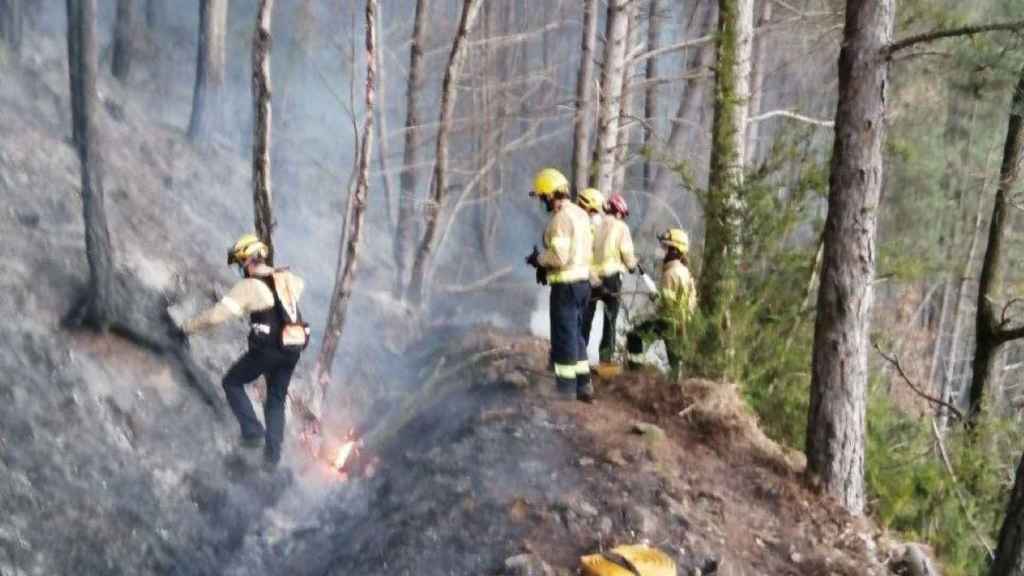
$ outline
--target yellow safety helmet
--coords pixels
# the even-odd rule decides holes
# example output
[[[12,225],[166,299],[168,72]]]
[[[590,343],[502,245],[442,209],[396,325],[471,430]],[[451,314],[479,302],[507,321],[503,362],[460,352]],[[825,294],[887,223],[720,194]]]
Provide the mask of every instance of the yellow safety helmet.
[[[569,195],[570,187],[568,179],[558,170],[551,168],[546,168],[539,171],[534,178],[533,188],[529,195],[538,197],[542,199],[553,199],[556,194],[560,194]]]
[[[232,247],[228,250],[227,259],[228,266],[235,264],[243,264],[252,257],[266,258],[269,253],[269,247],[254,234],[245,234],[238,239]]]
[[[684,255],[688,254],[689,242],[687,233],[683,230],[678,228],[673,228],[658,236],[658,240],[663,246],[673,248]]]
[[[603,196],[596,188],[587,188],[579,193],[578,198],[579,205],[586,210],[598,212],[602,212],[605,201]]]

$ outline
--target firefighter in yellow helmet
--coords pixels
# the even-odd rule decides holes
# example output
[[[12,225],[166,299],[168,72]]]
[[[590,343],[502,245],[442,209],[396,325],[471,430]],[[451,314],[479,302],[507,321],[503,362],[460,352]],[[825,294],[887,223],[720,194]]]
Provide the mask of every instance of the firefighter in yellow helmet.
[[[603,196],[597,189],[591,188],[587,188],[577,194],[577,204],[587,213],[591,223],[592,230],[596,235],[596,231],[600,225],[603,218],[605,201]]]
[[[674,375],[678,375],[680,360],[676,347],[696,306],[696,290],[693,278],[688,268],[688,257],[689,243],[687,233],[681,229],[674,228],[658,236],[659,243],[665,251],[662,274],[657,298],[658,312],[656,316],[639,324],[627,337],[628,366],[632,368],[636,368],[643,353],[645,341],[664,340],[670,366]]]
[[[591,381],[585,343],[582,336],[583,317],[590,294],[590,268],[592,256],[592,234],[590,221],[586,212],[571,201],[569,181],[556,169],[546,168],[537,173],[530,195],[539,199],[553,215],[544,234],[544,251],[535,250],[527,259],[527,263],[537,268],[545,281],[551,286],[550,299],[551,349],[557,388],[564,394],[573,394],[579,401],[592,402],[594,393]]]
[[[245,234],[228,250],[227,265],[237,265],[243,278],[214,306],[182,324],[181,329],[187,336],[234,319],[249,315],[250,328],[247,352],[235,362],[225,375],[222,382],[228,403],[241,428],[242,445],[251,448],[264,447],[264,462],[271,469],[280,461],[285,421],[285,402],[290,381],[301,352],[309,341],[308,325],[303,322],[298,305],[304,286],[303,279],[286,270],[271,268],[266,262],[268,246],[253,234]],[[261,425],[243,386],[264,375],[267,383],[267,398],[264,407],[265,428]]]
[[[609,364],[614,356],[617,318],[621,303],[622,277],[627,271],[632,273],[638,270],[638,264],[630,231],[625,221],[629,211],[625,199],[619,194],[613,194],[604,207],[605,214],[596,230],[594,244],[594,255],[592,269],[592,296],[584,316],[584,333],[585,341],[589,342],[589,336],[598,301],[604,304],[603,321],[603,329],[599,352],[599,357],[602,364]]]

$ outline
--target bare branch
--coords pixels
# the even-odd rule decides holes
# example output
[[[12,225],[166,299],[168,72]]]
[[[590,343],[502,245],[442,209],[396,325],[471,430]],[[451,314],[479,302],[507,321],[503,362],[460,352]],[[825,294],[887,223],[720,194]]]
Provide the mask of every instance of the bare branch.
[[[510,274],[515,270],[515,266],[508,266],[491,274],[471,283],[462,285],[447,285],[439,287],[439,291],[449,294],[463,294],[476,291],[483,289]]]
[[[894,367],[900,377],[909,388],[920,397],[932,403],[940,406],[948,410],[955,416],[957,420],[963,420],[963,415],[961,411],[951,404],[928,394],[921,390],[908,376],[904,370],[897,356],[888,354],[882,351],[877,343],[873,343],[873,347],[880,356]]]
[[[713,41],[715,36],[713,35],[706,35],[698,38],[684,41],[676,44],[642,52],[635,55],[631,55],[627,63],[631,65],[636,64],[651,58],[662,56],[662,55],[692,47],[702,46]]]
[[[830,128],[834,128],[834,121],[816,119],[786,110],[770,111],[748,119],[748,124],[759,122],[776,117],[783,117],[819,126]]]
[[[886,55],[890,57],[897,52],[915,45],[952,37],[971,36],[983,33],[998,31],[1018,31],[1024,28],[1024,20],[1007,22],[968,26],[958,28],[942,30],[936,30],[908,37],[890,44],[886,51]]]

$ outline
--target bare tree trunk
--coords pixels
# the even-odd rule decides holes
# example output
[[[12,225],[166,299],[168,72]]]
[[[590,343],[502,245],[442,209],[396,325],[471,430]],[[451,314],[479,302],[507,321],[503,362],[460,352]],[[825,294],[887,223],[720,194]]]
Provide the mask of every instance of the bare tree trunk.
[[[695,130],[691,119],[696,118],[704,100],[704,80],[692,79],[685,83],[669,135],[665,150],[656,153],[667,157],[674,162],[682,158],[687,140]],[[666,201],[676,184],[678,177],[670,166],[662,166],[655,170],[653,189],[649,204],[652,206]],[[696,0],[694,4],[699,12],[694,20],[697,24],[693,35],[698,38],[712,33],[717,11],[717,2],[710,0]],[[691,49],[691,55],[686,61],[684,72],[709,68],[715,56],[715,52],[709,45]],[[656,210],[646,210],[640,228],[645,231],[650,232],[658,225],[657,216],[662,211]]]
[[[271,168],[270,155],[272,118],[270,64],[271,36],[271,22],[274,0],[260,0],[256,30],[253,37],[252,52],[252,91],[254,107],[253,131],[253,164],[252,171],[256,234],[270,249],[268,263],[273,263],[274,250],[272,239],[274,224],[272,209]]]
[[[411,258],[417,230],[415,215],[417,180],[416,172],[417,168],[419,139],[417,101],[423,75],[423,56],[429,0],[417,0],[413,34],[410,49],[410,60],[406,88],[406,114],[403,165],[400,180],[399,206],[394,245],[394,253],[396,264],[396,275],[393,294],[397,299],[404,295],[407,271]]]
[[[103,167],[97,122],[98,104],[96,81],[98,54],[96,31],[96,0],[67,0],[69,36],[75,36],[74,44],[69,40],[69,68],[71,72],[71,97],[73,124],[80,129],[76,144],[81,170],[81,192],[85,230],[86,252],[90,270],[89,285],[82,318],[84,323],[102,331],[107,329],[113,319],[114,291],[114,272],[111,241],[105,213],[103,179]]]
[[[373,130],[378,59],[377,54],[377,0],[366,0],[366,56],[367,68],[365,102],[365,114],[361,131],[356,186],[352,196],[354,200],[351,223],[346,236],[342,237],[343,247],[339,249],[335,283],[321,347],[316,366],[316,377],[321,389],[321,399],[326,399],[330,378],[331,368],[347,317],[347,307],[351,295],[358,263],[358,251],[361,240],[369,186],[369,170],[373,148]]]
[[[425,231],[416,253],[409,289],[409,299],[417,305],[422,304],[428,263],[434,244],[439,216],[447,193],[448,145],[448,137],[451,127],[457,93],[456,83],[461,70],[468,35],[475,21],[481,5],[481,0],[464,0],[459,26],[455,36],[442,85],[441,106],[436,144],[436,154],[432,186],[431,201],[425,209]]]
[[[613,189],[613,184],[619,139],[619,127],[629,31],[629,0],[609,0],[607,12],[607,35],[602,72],[601,93],[597,145],[597,170],[596,187],[604,193],[610,193]]]
[[[590,144],[591,122],[596,98],[594,82],[594,55],[596,42],[598,17],[597,0],[583,0],[583,22],[582,43],[576,90],[576,108],[574,117],[573,160],[571,171],[572,182],[577,191],[588,187],[590,167]]]
[[[189,139],[194,142],[207,140],[215,129],[220,127],[223,117],[223,96],[226,53],[225,33],[227,24],[228,0],[200,0],[200,19],[195,81],[192,108],[188,132]]]
[[[20,54],[23,32],[23,15],[22,0],[0,0],[0,39],[5,43],[12,54],[16,55]]]
[[[388,132],[387,115],[387,99],[384,91],[385,85],[385,80],[381,64],[382,62],[381,50],[374,50],[374,56],[376,60],[377,88],[378,98],[383,105],[377,108],[377,117],[375,125],[375,130],[378,141],[378,163],[384,188],[385,216],[389,233],[395,234],[395,218],[393,184],[392,176],[389,169],[389,162],[390,158],[389,145],[386,136]],[[378,40],[381,36],[380,24],[385,18],[381,15],[376,18],[378,28],[377,32]],[[379,15],[379,4],[375,9]]]
[[[973,362],[968,419],[968,425],[972,427],[977,424],[996,358],[1001,346],[1007,342],[1024,336],[1024,328],[1007,329],[1008,320],[1005,309],[1000,313],[997,309],[997,301],[1001,299],[1005,262],[1004,232],[1009,221],[1009,197],[1018,179],[1024,141],[1024,69],[1023,67],[1012,98],[998,186],[989,227],[988,240],[979,279],[976,318],[975,354]]]
[[[735,295],[741,247],[743,202],[741,196],[743,178],[750,83],[750,63],[753,28],[753,0],[721,0],[719,4],[719,27],[714,115],[707,201],[705,205],[705,243],[698,291],[701,308],[711,322],[699,345],[704,355],[711,360],[707,366],[708,376],[720,377],[725,375],[733,347],[728,312]]]
[[[658,105],[658,89],[653,80],[658,78],[658,57],[651,57],[646,61],[645,78],[649,82],[645,92],[644,103],[644,119],[648,124],[644,128],[644,147],[646,156],[643,167],[643,189],[649,192],[653,184],[654,174],[654,167],[652,163],[652,144],[657,138],[657,132],[655,128],[659,112]],[[648,11],[647,50],[654,50],[658,48],[662,21],[662,17],[660,13],[661,0],[650,0]]]
[[[1005,517],[999,533],[998,541],[994,559],[989,571],[989,576],[1018,576],[1024,573],[1024,455],[1022,455],[1016,473],[1013,488],[1007,505]]]
[[[752,75],[749,108],[749,117],[755,117],[761,113],[763,96],[765,68],[767,64],[768,42],[768,26],[772,17],[774,0],[761,0],[761,13],[758,19],[752,67]],[[749,124],[747,128],[746,159],[745,164],[749,166],[759,159],[760,139],[760,122],[754,122]]]
[[[112,63],[112,70],[113,76],[122,82],[126,81],[130,73],[131,63],[134,54],[135,32],[135,0],[117,0]]]
[[[145,0],[145,19],[146,27],[151,31],[158,27],[161,19],[162,12],[160,8],[164,0]]]
[[[872,304],[877,212],[883,179],[883,147],[886,130],[885,115],[889,67],[883,53],[892,39],[894,23],[894,0],[859,1],[847,0],[844,35],[839,61],[839,93],[830,179],[829,208],[824,231],[824,255],[818,295],[812,362],[812,381],[806,443],[808,478],[836,498],[851,513],[862,514],[865,502],[864,475],[865,421],[870,321]]]
[[[627,164],[626,163],[629,156],[631,127],[635,122],[636,114],[634,110],[636,90],[630,86],[634,65],[627,61],[622,68],[622,93],[619,114],[618,139],[618,145],[615,150],[615,164],[611,188],[602,192],[609,195],[614,192],[623,192],[625,188]],[[627,58],[639,41],[639,26],[640,3],[635,1],[627,7],[628,20],[626,50]]]

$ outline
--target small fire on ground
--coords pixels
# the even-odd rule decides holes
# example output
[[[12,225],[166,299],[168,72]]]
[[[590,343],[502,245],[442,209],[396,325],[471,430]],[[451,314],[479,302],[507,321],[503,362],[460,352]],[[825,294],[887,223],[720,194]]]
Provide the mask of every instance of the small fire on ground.
[[[352,439],[344,441],[339,448],[333,461],[333,468],[339,472],[345,473],[346,466],[349,462],[351,457],[356,451],[357,441]]]

